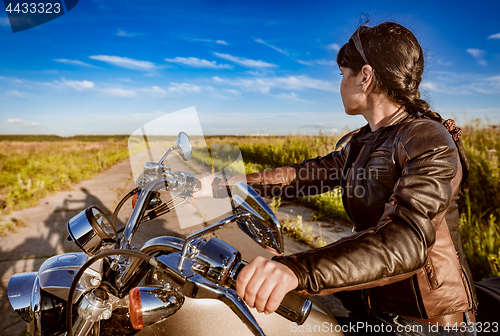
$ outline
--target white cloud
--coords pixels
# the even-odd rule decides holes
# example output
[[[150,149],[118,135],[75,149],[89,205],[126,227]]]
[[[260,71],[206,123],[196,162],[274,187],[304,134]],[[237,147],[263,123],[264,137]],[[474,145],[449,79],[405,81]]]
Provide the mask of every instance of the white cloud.
[[[298,97],[296,93],[292,92],[288,94],[286,93],[284,93],[277,95],[277,98],[287,101],[296,102],[308,102]]]
[[[237,90],[231,89],[226,89],[225,91],[232,94],[236,96],[241,96],[241,92]]]
[[[0,17],[0,26],[8,26],[6,27],[10,26],[10,23],[8,17]]]
[[[474,57],[477,57],[475,58],[482,56],[480,55],[484,55],[485,51],[483,50],[471,48],[466,50],[466,51]]]
[[[158,68],[154,63],[147,61],[137,60],[125,57],[116,56],[100,55],[96,55],[94,56],[90,56],[89,58],[107,63],[121,67],[129,69],[144,71],[148,71],[155,70]]]
[[[235,90],[232,90],[233,91],[238,92],[238,94],[230,92],[231,90],[223,90],[228,93],[230,93],[233,95],[225,95],[220,93],[220,91],[211,86],[206,86],[206,89],[211,95],[212,96],[219,99],[234,99],[235,94],[237,96],[241,95],[240,94],[239,91]]]
[[[21,84],[24,83],[24,80],[19,79],[15,77],[10,77],[0,76],[0,80],[9,82],[17,84]]]
[[[110,88],[106,89],[101,89],[100,92],[105,95],[108,96],[120,98],[134,98],[137,96],[136,91],[119,88]]]
[[[272,89],[301,90],[309,89],[322,91],[333,92],[338,91],[338,87],[333,85],[331,82],[315,79],[309,77],[304,75],[298,76],[277,77],[257,78],[224,79],[217,76],[212,77],[212,80],[219,83],[225,83],[229,85],[240,87],[248,91],[255,91],[263,93],[268,93]]]
[[[298,76],[292,76],[277,78],[276,79],[279,84],[283,85],[292,89],[311,89],[332,92],[338,91],[338,88],[331,83],[323,80],[314,79],[304,75]]]
[[[214,55],[221,58],[228,60],[244,67],[248,67],[252,68],[255,67],[260,68],[264,68],[277,67],[277,65],[265,62],[266,61],[258,60],[254,60],[248,59],[241,57],[234,56],[227,54],[225,54],[214,52]]]
[[[7,93],[7,95],[20,98],[24,98],[25,96],[25,92],[23,92],[16,90],[9,90]]]
[[[254,70],[248,70],[244,72],[253,76],[259,76],[259,77],[268,75],[271,71],[266,70],[262,71]]]
[[[200,93],[202,89],[201,87],[193,84],[185,83],[171,83],[171,85],[168,89],[169,92],[174,93]]]
[[[439,65],[449,67],[447,66],[452,66],[454,63],[451,61],[444,60],[440,59],[436,59],[436,63]]]
[[[339,44],[335,43],[332,43],[325,46],[325,47],[330,50],[332,50],[339,51],[341,47]]]
[[[489,77],[485,78],[485,80],[490,81],[498,81],[500,84],[500,76],[492,76],[494,77]]]
[[[314,62],[312,61],[307,61],[296,59],[297,62],[303,65],[309,66],[313,66]]]
[[[325,124],[326,123],[312,123],[314,124],[310,124],[302,125],[301,128],[311,128],[324,129],[326,127]]]
[[[165,98],[173,95],[177,95],[187,93],[200,93],[203,87],[188,83],[171,83],[170,87],[162,88],[158,86],[153,86],[150,88],[143,88],[138,90],[145,93],[150,96],[156,98]]]
[[[200,41],[201,42],[213,42],[212,40],[208,39],[203,39],[193,38],[189,40],[193,41],[197,41],[196,42]]]
[[[495,33],[497,34],[493,34],[488,37],[488,39],[500,39],[500,33]]]
[[[320,59],[315,61],[317,62],[315,63],[322,65],[332,66],[337,65],[336,61],[334,60],[330,60]]]
[[[310,66],[318,65],[331,66],[336,66],[337,64],[335,60],[330,60],[322,59],[306,61],[302,60],[296,59],[297,62],[303,65]]]
[[[63,84],[74,89],[78,91],[90,90],[94,88],[94,83],[90,81],[85,80],[81,81],[77,81],[67,80],[63,78],[62,79],[62,84]]]
[[[273,49],[278,52],[283,54],[287,56],[289,56],[289,52],[286,50],[279,48],[268,43],[259,38],[258,39],[254,39],[255,42],[263,44]]]
[[[228,45],[228,43],[226,41],[222,40],[214,40],[216,41],[209,39],[191,38],[185,38],[188,40],[198,42],[206,42],[219,44],[224,45]]]
[[[144,92],[152,97],[157,98],[163,98],[167,97],[168,93],[168,91],[158,86],[154,86],[150,88],[141,89],[142,92]]]
[[[432,91],[436,91],[437,87],[435,83],[431,82],[423,82],[420,86],[422,89]]]
[[[130,33],[120,29],[117,30],[119,31],[115,34],[118,36],[129,37],[134,37],[138,35],[135,33]]]
[[[487,77],[482,75],[467,73],[457,73],[445,71],[430,73],[431,78],[427,78],[421,85],[421,88],[428,91],[452,95],[469,95],[482,94],[498,96],[500,93],[500,75],[496,75]]]
[[[75,65],[87,67],[93,68],[97,68],[99,67],[83,62],[78,60],[62,59],[54,59],[54,61],[61,63]]]
[[[177,57],[173,59],[165,59],[166,62],[173,63],[181,64],[197,68],[201,68],[222,69],[230,69],[234,68],[234,66],[227,64],[219,64],[218,65],[216,61],[210,61],[193,57],[183,58],[185,57]]]
[[[6,121],[9,123],[13,123],[18,124],[22,126],[27,126],[36,127],[41,125],[35,122],[29,122],[18,119],[7,119]]]
[[[487,63],[484,58],[485,54],[486,56],[486,51],[480,49],[470,48],[466,50],[466,51],[476,59],[480,65],[487,65]]]

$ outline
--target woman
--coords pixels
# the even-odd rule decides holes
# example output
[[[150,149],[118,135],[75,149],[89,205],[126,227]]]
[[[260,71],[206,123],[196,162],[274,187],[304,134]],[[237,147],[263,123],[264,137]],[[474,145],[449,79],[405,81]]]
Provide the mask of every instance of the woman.
[[[477,305],[471,276],[460,241],[458,211],[456,201],[459,187],[467,173],[468,163],[459,140],[460,130],[451,120],[445,122],[438,114],[429,110],[429,104],[420,98],[419,88],[424,67],[424,55],[416,37],[406,28],[391,21],[369,28],[362,25],[339,51],[337,61],[343,78],[339,88],[346,113],[350,115],[362,115],[369,124],[339,140],[343,148],[330,154],[287,167],[247,175],[248,182],[264,196],[305,196],[341,187],[344,206],[355,226],[357,233],[319,249],[269,260],[258,257],[243,269],[238,278],[236,290],[249,306],[266,313],[274,312],[287,292],[295,289],[307,295],[324,295],[341,291],[362,290],[364,302],[374,324],[392,325],[395,332],[398,325],[421,325],[423,335],[447,325],[465,326],[473,320]]]

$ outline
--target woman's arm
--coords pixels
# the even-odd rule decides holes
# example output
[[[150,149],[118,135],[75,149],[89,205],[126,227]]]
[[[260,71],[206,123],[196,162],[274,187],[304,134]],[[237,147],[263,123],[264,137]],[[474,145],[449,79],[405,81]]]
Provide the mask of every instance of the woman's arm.
[[[443,216],[453,196],[452,183],[456,177],[460,178],[461,174],[457,174],[459,164],[455,144],[443,126],[435,122],[413,122],[406,130],[399,140],[398,157],[403,164],[402,174],[395,186],[393,194],[386,206],[384,213],[376,225],[370,229],[345,238],[319,249],[274,259],[288,267],[297,276],[298,282],[296,289],[306,294],[326,294],[344,290],[352,290],[386,285],[409,277],[419,270],[426,263],[428,249],[435,243],[435,229],[433,223],[442,223],[438,219]],[[257,290],[246,285],[246,291]],[[261,301],[267,301],[264,296]],[[256,302],[256,307],[262,303]]]
[[[249,184],[256,190],[259,195],[266,197],[272,196],[279,197],[301,197],[323,193],[339,186],[343,168],[347,159],[349,143],[345,147],[338,151],[333,152],[323,157],[319,157],[305,160],[299,164],[271,169],[232,178],[227,181],[221,180],[217,186],[213,186],[214,175],[208,173],[196,175],[196,178],[201,180],[201,189],[193,194],[195,198],[217,196],[217,190],[221,190],[221,197],[227,197],[227,193],[225,190],[226,185],[232,185],[239,181],[243,181]]]
[[[347,159],[349,144],[341,150],[333,152],[325,156],[305,160],[301,163],[290,166],[277,168],[247,175],[247,182],[262,196],[289,197],[301,197],[323,193],[340,186],[343,168]]]

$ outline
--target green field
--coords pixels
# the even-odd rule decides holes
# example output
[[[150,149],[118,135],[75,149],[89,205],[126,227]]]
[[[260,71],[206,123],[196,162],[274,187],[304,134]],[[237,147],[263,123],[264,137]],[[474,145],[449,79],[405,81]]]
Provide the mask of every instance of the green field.
[[[80,181],[91,177],[96,173],[128,157],[127,142],[123,140],[123,136],[86,136],[67,138],[63,138],[55,136],[0,136],[0,213],[7,213],[13,210],[20,209],[37,204],[38,200],[52,192],[63,190]]]
[[[55,136],[0,136],[0,204],[3,213],[37,204],[38,199],[52,192],[69,188],[72,184],[91,177],[96,173],[128,157],[126,135],[116,136],[81,136],[66,138]],[[469,123],[463,130],[462,141],[466,149],[470,162],[470,171],[468,181],[461,191],[459,204],[461,216],[462,241],[473,273],[476,280],[500,275],[500,125],[484,124],[479,119]],[[295,135],[289,136],[252,137],[248,136],[217,136],[207,137],[207,144],[231,144],[237,146],[241,151],[247,173],[287,165],[328,153],[333,151],[339,136],[324,135],[316,136]],[[347,218],[338,191],[298,200],[317,210],[316,218]]]

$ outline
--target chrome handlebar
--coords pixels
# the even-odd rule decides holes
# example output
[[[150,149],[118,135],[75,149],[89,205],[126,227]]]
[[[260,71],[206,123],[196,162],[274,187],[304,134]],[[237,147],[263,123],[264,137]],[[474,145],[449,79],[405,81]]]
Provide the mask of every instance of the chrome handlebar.
[[[172,173],[169,167],[162,164],[151,162],[146,162],[144,169],[144,177],[138,179],[137,183],[138,187],[142,189],[138,197],[137,202],[125,228],[124,233],[120,240],[119,245],[119,249],[130,249],[133,236],[139,225],[141,219],[145,212],[152,193],[163,188],[168,188],[172,194],[176,194],[186,199],[193,192],[200,188],[200,182],[191,174],[180,171]]]
[[[168,276],[169,280],[178,290],[182,295],[192,298],[208,298],[217,299],[225,303],[256,336],[265,334],[244,302],[234,290],[237,275],[245,263],[241,261],[241,254],[230,245],[216,238],[206,241],[202,236],[212,232],[229,223],[242,219],[250,219],[251,213],[240,209],[236,213],[189,236],[185,240],[181,251],[159,256],[155,266]],[[132,249],[132,239],[144,215],[153,194],[165,187],[177,197],[181,197],[184,203],[194,190],[200,189],[200,182],[192,175],[181,171],[172,173],[170,167],[162,163],[169,152],[168,151],[159,163],[151,162],[145,162],[143,177],[138,179],[137,186],[142,190],[139,195],[133,211],[127,223],[123,234],[118,243],[118,249]],[[295,292],[289,292],[276,312],[292,321],[302,324],[309,314],[312,304],[310,300]],[[130,263],[130,257],[122,255],[116,264],[122,265],[115,280],[120,287],[126,284],[137,270],[140,264],[134,260]]]
[[[184,296],[192,298],[207,298],[220,300],[226,304],[241,320],[252,332],[256,336],[266,336],[246,305],[236,292],[232,289],[223,287],[207,279],[201,275],[195,272],[196,266],[193,259],[186,259],[181,270],[178,269],[178,263],[181,257],[181,252],[177,252],[166,255],[162,255],[157,258],[158,264],[157,268],[163,271]]]
[[[170,205],[169,210],[184,203],[193,192],[200,188],[200,182],[191,174],[180,171],[172,173],[169,167],[160,163],[146,162],[144,166],[144,176],[138,179],[137,183],[138,187],[142,189],[137,198],[137,202],[125,227],[124,232],[118,243],[118,249],[132,249],[132,239],[139,226],[154,192],[164,189],[168,189],[175,198],[181,197],[181,201],[175,205]],[[121,255],[116,265],[123,265],[115,281],[120,287],[127,283],[136,271],[140,262],[135,262],[129,263],[130,257]]]

